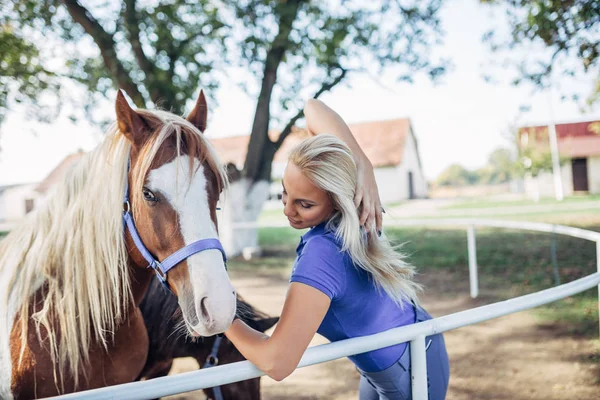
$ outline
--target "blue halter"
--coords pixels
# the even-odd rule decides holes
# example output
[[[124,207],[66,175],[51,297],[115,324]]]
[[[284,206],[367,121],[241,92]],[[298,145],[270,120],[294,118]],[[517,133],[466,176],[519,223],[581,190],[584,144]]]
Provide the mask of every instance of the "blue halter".
[[[157,277],[164,287],[171,290],[167,282],[167,272],[182,261],[195,254],[207,250],[215,249],[220,251],[222,255],[224,264],[226,261],[226,255],[221,243],[218,239],[214,238],[201,239],[190,244],[176,251],[161,262],[155,259],[145,246],[135,226],[131,210],[129,199],[129,191],[128,178],[126,175],[125,182],[124,209],[123,216],[124,227],[128,230],[133,240],[136,247],[152,269],[154,270]],[[129,170],[129,160],[128,162],[128,172]]]

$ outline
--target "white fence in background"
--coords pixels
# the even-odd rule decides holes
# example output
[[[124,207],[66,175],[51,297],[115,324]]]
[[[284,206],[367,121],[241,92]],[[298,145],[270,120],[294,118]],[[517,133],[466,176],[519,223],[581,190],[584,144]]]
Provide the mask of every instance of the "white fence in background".
[[[425,344],[425,337],[547,304],[582,292],[594,287],[598,287],[600,301],[600,233],[572,227],[539,223],[491,220],[450,219],[446,220],[402,220],[384,224],[388,227],[427,226],[462,226],[467,228],[471,297],[477,297],[478,291],[476,248],[476,227],[486,227],[531,230],[541,232],[562,234],[596,242],[597,272],[572,282],[531,294],[452,314],[408,326],[393,329],[373,335],[349,339],[337,342],[311,347],[306,351],[299,364],[299,368],[324,362],[405,342],[410,342],[411,350],[413,396],[415,400],[427,399],[427,386]],[[263,373],[247,361],[140,382],[119,385],[54,397],[56,399],[113,399],[126,400],[149,399],[217,386],[262,376]],[[264,225],[251,224],[237,225],[239,229],[253,228],[281,227],[289,225],[283,223]]]

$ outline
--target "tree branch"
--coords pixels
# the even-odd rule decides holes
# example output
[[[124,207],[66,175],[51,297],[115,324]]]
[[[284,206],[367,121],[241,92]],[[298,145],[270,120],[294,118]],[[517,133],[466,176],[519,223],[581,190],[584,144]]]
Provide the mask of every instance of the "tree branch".
[[[115,49],[115,42],[113,36],[107,33],[98,22],[85,7],[81,6],[77,0],[61,0],[67,9],[73,20],[77,23],[91,36],[98,47],[105,65],[110,72],[111,79],[116,86],[125,90],[137,106],[141,107],[145,107],[145,100],[138,88],[131,78],[128,72],[118,58]]]
[[[281,146],[283,142],[291,132],[294,125],[297,120],[304,116],[303,108],[291,119],[281,133],[275,143],[275,148],[278,150]],[[323,83],[321,87],[315,94],[315,95],[312,97],[316,99],[325,92],[330,90],[344,79],[348,71],[348,70],[341,67],[338,68],[341,70],[341,74],[332,81],[328,83]]]
[[[155,68],[154,64],[149,60],[143,50],[140,38],[140,31],[138,23],[138,16],[136,10],[136,0],[125,0],[125,8],[124,15],[125,25],[129,35],[129,40],[133,50],[133,52],[139,67],[144,73],[147,79],[152,79]]]
[[[275,151],[274,143],[268,137],[268,131],[270,116],[270,104],[272,92],[277,79],[277,71],[289,46],[289,37],[292,30],[293,23],[297,16],[300,6],[307,0],[290,0],[280,16],[279,21],[279,30],[272,42],[265,58],[262,82],[255,113],[247,155],[259,155],[259,157],[246,157],[243,174],[254,182],[264,179],[270,180],[271,174],[271,165]]]

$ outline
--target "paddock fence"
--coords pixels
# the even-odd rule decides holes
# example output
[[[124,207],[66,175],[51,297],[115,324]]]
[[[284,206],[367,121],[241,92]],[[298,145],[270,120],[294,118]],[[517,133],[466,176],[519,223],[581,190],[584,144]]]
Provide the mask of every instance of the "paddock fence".
[[[469,219],[421,219],[392,221],[384,225],[388,227],[431,226],[460,226],[465,228],[467,235],[470,284],[470,293],[473,298],[478,296],[477,250],[476,243],[476,228],[480,227],[524,230],[560,234],[596,242],[596,258],[597,272],[571,282],[534,293],[436,318],[408,326],[393,329],[373,335],[349,339],[308,348],[297,367],[299,368],[322,363],[344,357],[406,342],[410,342],[412,370],[412,386],[413,400],[426,400],[428,396],[426,369],[425,337],[445,332],[554,302],[590,289],[594,287],[598,288],[600,314],[600,233],[568,226],[540,223],[497,220]],[[106,399],[135,400],[150,399],[218,386],[262,376],[265,374],[248,361],[234,363],[140,382],[129,383],[53,397],[53,399]],[[288,223],[274,224],[238,224],[236,228],[247,229],[287,227]]]

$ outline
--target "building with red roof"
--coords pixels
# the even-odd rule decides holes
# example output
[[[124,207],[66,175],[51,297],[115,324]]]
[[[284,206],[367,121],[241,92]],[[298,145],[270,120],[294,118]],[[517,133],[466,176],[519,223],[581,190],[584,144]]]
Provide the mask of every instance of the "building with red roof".
[[[588,193],[595,194],[600,193],[600,121],[587,121],[583,122],[555,124],[559,154],[562,162],[561,173],[564,195],[572,195],[576,193]],[[550,152],[549,132],[548,126],[531,126],[519,128],[518,137],[519,146],[523,149],[527,148],[542,152]],[[546,172],[539,175],[534,183],[531,177],[526,180],[526,191],[530,193],[533,189],[527,187],[534,186],[541,196],[554,196],[554,185],[551,172]]]
[[[350,129],[359,144],[375,168],[375,173],[382,202],[387,203],[396,202],[408,199],[427,197],[428,191],[427,185],[421,163],[417,141],[411,124],[408,118],[349,124]],[[241,169],[245,161],[250,135],[219,138],[211,138],[210,140],[223,162],[227,163],[231,162]],[[299,143],[310,136],[304,128],[294,128],[275,155],[272,168],[272,177],[274,181],[272,195],[281,192],[280,180],[283,175],[289,153]],[[269,133],[272,140],[278,136],[278,132],[273,131]]]

